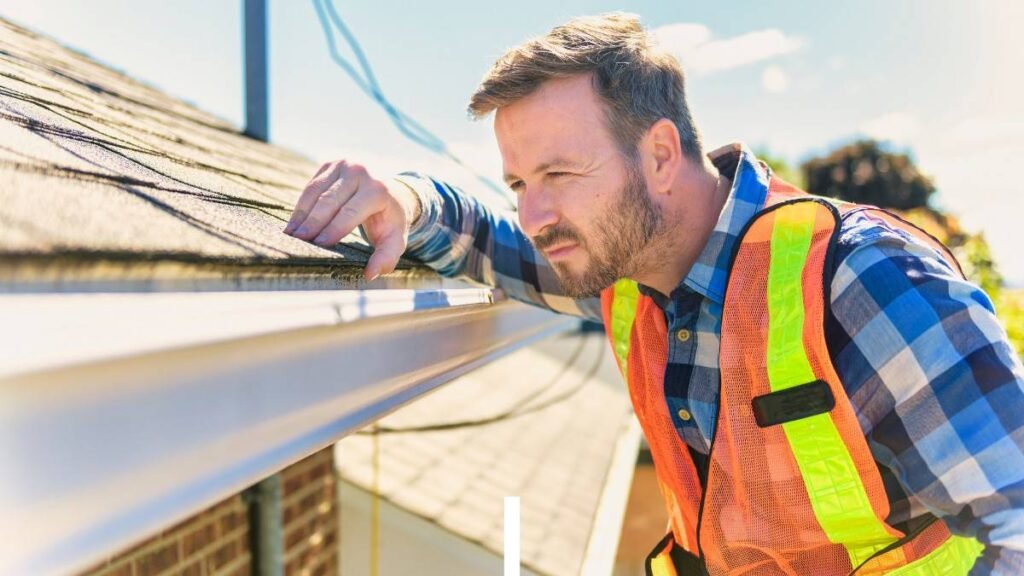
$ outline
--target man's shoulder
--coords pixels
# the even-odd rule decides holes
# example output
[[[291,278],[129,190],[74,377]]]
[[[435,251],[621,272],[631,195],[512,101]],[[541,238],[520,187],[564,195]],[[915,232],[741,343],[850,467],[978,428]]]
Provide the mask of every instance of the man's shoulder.
[[[926,269],[930,275],[960,280],[959,267],[950,253],[942,248],[923,231],[891,214],[883,213],[876,209],[857,209],[843,215],[833,251],[832,264],[833,280],[843,285],[842,274],[860,276],[868,273],[873,269],[884,268],[889,274],[908,273],[915,269]]]

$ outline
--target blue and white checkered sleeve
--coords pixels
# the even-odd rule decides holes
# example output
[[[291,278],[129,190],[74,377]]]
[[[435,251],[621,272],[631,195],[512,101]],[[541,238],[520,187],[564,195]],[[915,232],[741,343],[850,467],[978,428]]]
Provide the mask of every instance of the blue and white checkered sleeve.
[[[979,539],[986,549],[970,574],[1024,575],[1024,370],[994,312],[990,299],[977,287],[965,281],[933,250],[900,232],[876,223],[861,223],[844,230],[838,251],[839,263],[831,286],[832,314],[842,327],[841,346],[833,350],[836,365],[878,462],[891,470],[899,486],[888,490],[904,492],[909,503],[904,516],[917,517],[925,510],[943,519],[954,533]]]
[[[513,215],[493,212],[471,196],[448,184],[413,172],[399,174],[395,179],[411,188],[420,198],[422,214],[410,232],[406,254],[421,261],[441,274],[450,277],[461,276],[502,289],[509,297],[556,311],[598,321],[602,320],[599,298],[574,299],[565,295],[551,266],[536,250],[522,231]]]

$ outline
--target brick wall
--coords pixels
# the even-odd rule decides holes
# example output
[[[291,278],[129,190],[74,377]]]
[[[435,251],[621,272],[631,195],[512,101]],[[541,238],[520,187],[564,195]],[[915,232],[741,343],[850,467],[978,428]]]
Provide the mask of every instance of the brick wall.
[[[286,575],[305,576],[332,576],[337,574],[337,547],[338,525],[336,507],[336,483],[334,469],[333,449],[326,449],[284,470],[281,475],[282,497],[281,503]]]
[[[147,576],[161,574],[179,574],[183,576],[246,575],[250,573],[249,536],[246,506],[239,494],[235,495],[163,532],[125,552],[110,559],[85,574],[97,576]]]
[[[146,576],[169,575],[194,576],[243,576],[251,573],[250,537],[247,506],[239,493],[84,572],[82,576]],[[329,447],[281,471],[285,573],[290,576],[333,576],[337,574],[337,520],[335,504],[336,487],[333,458],[333,447]]]

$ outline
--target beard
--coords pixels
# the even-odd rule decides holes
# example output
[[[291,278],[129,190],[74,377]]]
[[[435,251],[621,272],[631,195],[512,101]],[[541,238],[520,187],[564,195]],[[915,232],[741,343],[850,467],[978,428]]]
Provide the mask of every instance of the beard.
[[[651,200],[637,161],[626,160],[627,181],[619,194],[619,199],[607,214],[602,215],[594,224],[594,237],[587,239],[568,223],[562,223],[533,238],[534,245],[541,249],[563,242],[575,242],[589,257],[586,270],[580,273],[574,273],[566,262],[551,263],[564,293],[573,298],[587,298],[596,296],[620,279],[632,276],[639,267],[640,258],[661,226],[661,213]]]

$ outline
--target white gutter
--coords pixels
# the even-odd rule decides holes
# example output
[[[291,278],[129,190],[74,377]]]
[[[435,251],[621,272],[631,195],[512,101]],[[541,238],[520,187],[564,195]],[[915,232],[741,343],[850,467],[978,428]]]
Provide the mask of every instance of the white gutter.
[[[237,492],[372,421],[434,387],[519,346],[575,325],[573,320],[519,304],[494,301],[490,289],[289,292],[0,295],[0,543],[0,574],[49,574],[79,571]]]

